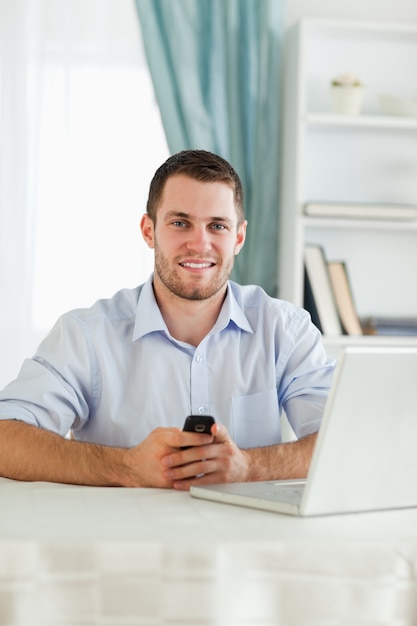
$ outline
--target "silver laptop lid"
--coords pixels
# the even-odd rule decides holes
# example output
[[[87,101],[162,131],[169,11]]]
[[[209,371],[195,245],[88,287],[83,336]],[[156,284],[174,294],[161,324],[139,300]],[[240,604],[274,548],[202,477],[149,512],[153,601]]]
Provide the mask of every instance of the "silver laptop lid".
[[[417,347],[348,347],[340,355],[309,472],[300,510],[301,515],[350,512],[417,506]]]

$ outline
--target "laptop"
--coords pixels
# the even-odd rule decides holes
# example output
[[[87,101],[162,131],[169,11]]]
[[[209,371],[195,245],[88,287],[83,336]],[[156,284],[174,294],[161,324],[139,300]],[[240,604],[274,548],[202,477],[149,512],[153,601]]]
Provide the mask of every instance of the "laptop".
[[[417,506],[417,347],[369,347],[347,347],[341,352],[336,365],[332,384],[307,477],[303,480],[297,480],[233,483],[190,487],[192,497],[300,516],[312,516],[382,510]]]

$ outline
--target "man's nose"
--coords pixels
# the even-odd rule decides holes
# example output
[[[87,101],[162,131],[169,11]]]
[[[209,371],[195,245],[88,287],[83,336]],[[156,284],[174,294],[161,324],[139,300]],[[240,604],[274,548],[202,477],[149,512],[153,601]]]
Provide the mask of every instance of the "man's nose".
[[[190,231],[190,235],[187,241],[187,245],[188,249],[193,250],[200,253],[209,250],[211,247],[211,239],[210,234],[205,227],[198,228],[194,228]]]

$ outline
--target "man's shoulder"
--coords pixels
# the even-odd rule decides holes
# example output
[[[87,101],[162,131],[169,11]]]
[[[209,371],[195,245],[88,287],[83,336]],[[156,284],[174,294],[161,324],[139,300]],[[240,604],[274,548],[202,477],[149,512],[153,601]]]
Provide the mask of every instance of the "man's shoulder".
[[[260,285],[242,285],[232,281],[229,281],[230,288],[234,298],[242,309],[246,309],[255,308],[268,310],[275,310],[278,312],[284,312],[288,314],[297,314],[303,311],[303,309],[288,301],[269,295]]]
[[[230,287],[234,298],[245,317],[254,331],[258,329],[260,324],[263,329],[267,327],[274,331],[284,332],[290,336],[294,336],[298,333],[300,328],[307,328],[310,324],[310,316],[304,309],[286,300],[268,295],[262,287],[255,285],[241,285],[230,281]]]
[[[120,321],[127,320],[135,318],[136,314],[139,296],[143,286],[143,284],[135,288],[124,288],[115,293],[112,297],[99,299],[91,306],[87,308],[78,308],[70,311],[64,315],[86,323],[91,322],[100,318],[109,320]]]
[[[229,287],[234,297],[239,304],[245,306],[245,305],[250,306],[251,305],[256,306],[260,303],[274,299],[270,296],[269,296],[261,286],[253,284],[247,284],[243,285],[239,283],[229,280]]]

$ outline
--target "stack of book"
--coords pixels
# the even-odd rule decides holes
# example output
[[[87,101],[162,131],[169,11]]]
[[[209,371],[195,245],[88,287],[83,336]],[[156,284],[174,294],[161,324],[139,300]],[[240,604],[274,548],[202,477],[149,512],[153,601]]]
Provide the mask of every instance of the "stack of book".
[[[365,334],[417,336],[417,318],[387,317],[376,316],[360,319],[355,304],[345,261],[328,261],[322,247],[318,245],[310,244],[305,247],[304,307],[310,314],[313,322],[324,335],[334,336],[343,334],[354,335],[361,335]]]

